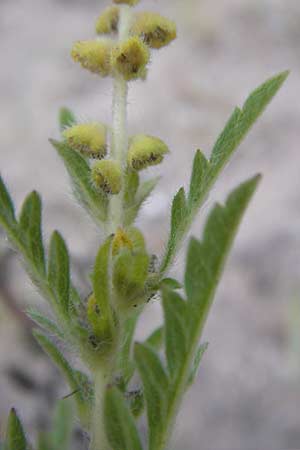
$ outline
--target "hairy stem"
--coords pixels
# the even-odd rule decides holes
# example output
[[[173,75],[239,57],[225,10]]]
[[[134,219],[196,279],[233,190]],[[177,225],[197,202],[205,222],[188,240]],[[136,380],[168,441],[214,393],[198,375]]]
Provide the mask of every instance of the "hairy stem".
[[[104,423],[104,416],[103,407],[105,390],[108,382],[109,374],[103,367],[100,367],[94,371],[94,382],[95,394],[94,407],[92,429],[92,434],[91,439],[90,450],[111,450],[108,442],[106,438]]]
[[[128,144],[127,119],[127,106],[128,84],[121,75],[116,74],[114,78],[113,107],[112,143],[112,157],[119,162],[122,168],[122,173],[124,173],[126,162],[126,155]],[[123,197],[124,195],[123,188],[119,194],[111,198],[110,207],[110,231],[115,232],[118,227],[123,225]],[[129,33],[132,16],[131,8],[128,5],[120,7],[119,32],[118,39],[121,41],[125,40],[129,37]]]

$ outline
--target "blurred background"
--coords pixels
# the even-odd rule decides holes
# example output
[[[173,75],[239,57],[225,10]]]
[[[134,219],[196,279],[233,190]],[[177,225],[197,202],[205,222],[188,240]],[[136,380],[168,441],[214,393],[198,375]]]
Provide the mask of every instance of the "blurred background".
[[[194,152],[199,147],[208,155],[216,138],[236,104],[241,105],[249,91],[273,74],[289,68],[292,72],[287,82],[226,169],[193,227],[192,233],[199,238],[205,215],[215,201],[222,199],[240,180],[262,171],[264,178],[244,220],[227,266],[203,338],[211,344],[203,360],[197,383],[189,392],[178,420],[172,449],[300,449],[300,151],[299,147],[300,95],[300,2],[296,0],[145,0],[141,6],[164,13],[178,23],[178,40],[169,47],[153,54],[147,83],[137,82],[130,87],[129,104],[130,133],[143,132],[159,136],[168,143],[172,151],[162,167],[147,172],[164,174],[159,187],[144,208],[139,223],[148,238],[150,251],[159,255],[168,232],[170,204],[173,192],[183,183],[187,185]],[[52,229],[57,227],[67,239],[72,257],[74,275],[83,291],[87,289],[84,269],[91,267],[101,235],[73,201],[65,169],[48,142],[48,137],[57,137],[57,111],[62,106],[69,106],[80,118],[110,121],[111,81],[97,78],[71,62],[69,55],[73,40],[92,38],[94,22],[101,9],[110,2],[99,0],[0,0],[0,167],[18,206],[29,191],[36,188],[41,194],[44,204],[44,229],[46,241]],[[30,337],[30,324],[22,312],[28,304],[47,308],[28,281],[18,260],[1,234],[0,264],[0,424],[4,422],[10,406],[15,405],[33,437],[37,428],[46,427],[55,400],[69,393],[55,368],[33,343]],[[145,335],[160,318],[159,304],[151,304],[139,328],[140,335]],[[173,274],[180,278],[184,267],[184,251],[175,263]],[[83,437],[77,434],[78,448],[85,448]]]

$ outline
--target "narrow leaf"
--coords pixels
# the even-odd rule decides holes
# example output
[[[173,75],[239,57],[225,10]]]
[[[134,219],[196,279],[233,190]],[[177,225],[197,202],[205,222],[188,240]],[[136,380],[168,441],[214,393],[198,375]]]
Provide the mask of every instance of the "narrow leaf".
[[[3,220],[6,224],[13,225],[16,223],[15,219],[14,206],[8,191],[3,181],[1,175],[0,177],[0,222],[1,224]]]
[[[289,72],[284,72],[269,79],[251,93],[244,104],[242,110],[237,108],[231,117],[225,128],[219,137],[213,149],[210,161],[215,170],[225,165],[232,153],[237,147],[246,135],[252,126],[262,113],[280,88],[288,76]]]
[[[160,270],[163,274],[169,265],[176,251],[179,241],[181,241],[182,235],[186,227],[188,216],[187,203],[184,189],[180,188],[174,198],[172,203],[171,218],[171,227],[169,240],[167,246],[166,253],[162,262]]]
[[[146,344],[147,345],[151,347],[155,350],[160,350],[161,347],[163,343],[164,337],[164,329],[163,327],[159,327],[153,331],[148,337],[145,342]]]
[[[26,248],[28,257],[35,268],[42,276],[45,274],[45,260],[44,249],[42,240],[41,221],[41,201],[38,193],[34,191],[28,195],[23,204],[19,221],[19,230],[21,238]]]
[[[56,322],[53,321],[41,313],[37,310],[31,307],[27,309],[26,314],[38,325],[44,330],[50,334],[56,336],[61,339],[64,340],[65,337],[63,333],[59,327]]]
[[[58,402],[54,416],[53,429],[51,434],[53,450],[69,450],[70,448],[73,426],[73,421],[74,417],[72,403],[67,399]]]
[[[149,197],[159,181],[160,177],[156,177],[145,181],[140,184],[135,196],[133,198],[132,202],[127,204],[124,214],[125,216],[124,220],[124,224],[127,226],[131,225],[135,220],[141,207],[148,197]]]
[[[200,363],[204,354],[208,347],[208,343],[203,343],[205,344],[200,345],[196,352],[189,378],[188,377],[187,387],[188,387],[193,384],[194,380],[195,380]]]
[[[70,282],[69,254],[65,243],[62,237],[58,231],[54,231],[51,237],[49,252],[48,271],[48,282],[55,295],[58,305],[65,315],[68,315],[69,310]]]
[[[82,205],[96,222],[98,224],[106,220],[107,212],[108,200],[102,193],[97,191],[92,184],[91,179],[91,170],[85,159],[78,153],[69,148],[65,143],[59,142],[54,140],[50,140],[51,143],[55,148],[63,160],[67,170],[71,178],[73,184],[75,196]]]
[[[174,290],[180,289],[183,287],[182,284],[175,279],[171,278],[163,278],[160,283],[160,287],[161,289],[166,288]]]
[[[11,409],[10,415],[9,415],[6,433],[6,450],[29,450],[26,439],[24,431],[20,420],[17,414],[15,409]]]
[[[162,365],[158,356],[150,346],[144,344],[136,343],[135,346],[135,356],[136,362],[143,384],[145,397],[147,408],[148,425],[149,433],[149,450],[155,450],[159,441],[162,430],[163,432],[164,422],[167,411],[167,401],[169,385],[169,381],[166,373]]]
[[[75,123],[76,125],[76,120],[75,116],[71,110],[65,107],[64,107],[60,109],[59,114],[59,121],[60,131],[62,132],[67,128],[73,126]]]
[[[185,278],[185,287],[189,303],[194,313],[190,316],[196,325],[196,329],[202,328],[212,301],[227,255],[232,243],[243,215],[261,177],[257,176],[242,184],[230,194],[224,207],[217,204],[209,215],[204,231],[204,236],[201,243],[195,239],[191,239],[188,251]]]
[[[116,387],[108,388],[105,394],[104,405],[104,419],[107,438],[111,446],[115,450],[142,450],[142,446],[133,417],[121,393]]]
[[[192,173],[190,183],[189,193],[188,200],[190,209],[193,209],[198,202],[201,195],[208,169],[209,165],[208,161],[200,150],[197,150],[194,157]]]
[[[244,139],[254,123],[259,117],[282,85],[288,75],[288,72],[284,72],[268,80],[251,93],[244,105],[242,109],[236,107],[217,140],[213,148],[209,162],[207,162],[202,154],[198,151],[195,156],[188,200],[188,209],[186,214],[186,218],[181,229],[177,231],[177,235],[175,240],[171,230],[165,254],[160,267],[160,272],[162,275],[166,272],[173,262],[177,252],[184,237],[188,232],[191,225],[197,213],[206,199],[212,187],[231,156],[237,149],[242,140]]]
[[[181,370],[185,360],[189,345],[189,321],[187,305],[186,303],[178,294],[171,290],[165,289],[163,292],[163,302],[164,316],[165,332],[166,354],[170,378],[176,378],[179,370]]]
[[[34,330],[33,333],[34,336],[42,348],[50,357],[57,367],[61,370],[65,377],[72,391],[76,392],[75,397],[77,401],[84,402],[85,398],[84,398],[82,389],[78,382],[76,371],[70,365],[61,352],[49,338],[38,330]]]

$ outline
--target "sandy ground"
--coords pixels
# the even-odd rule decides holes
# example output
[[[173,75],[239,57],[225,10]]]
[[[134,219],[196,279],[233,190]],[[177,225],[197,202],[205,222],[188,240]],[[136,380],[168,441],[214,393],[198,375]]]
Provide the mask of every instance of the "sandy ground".
[[[134,83],[130,89],[129,106],[130,131],[154,134],[166,140],[173,151],[164,165],[150,174],[161,172],[164,177],[152,199],[144,208],[139,223],[147,235],[151,252],[160,253],[168,228],[168,210],[173,193],[182,183],[187,184],[194,151],[200,147],[208,155],[218,134],[235,105],[242,103],[249,91],[269,76],[288,68],[292,71],[287,83],[244,143],[218,183],[193,229],[193,234],[199,237],[204,216],[216,199],[223,199],[228,191],[240,181],[257,172],[263,172],[264,178],[243,222],[206,327],[204,339],[210,342],[197,382],[187,396],[175,435],[173,449],[300,449],[300,302],[299,285],[300,263],[300,217],[299,136],[300,2],[295,0],[167,0],[163,2],[147,0],[147,6],[164,12],[178,21],[179,39],[170,48],[155,54],[147,83]],[[0,83],[0,165],[18,206],[27,192],[35,188],[42,194],[44,202],[45,239],[56,226],[67,237],[76,270],[91,266],[100,237],[96,229],[73,202],[64,168],[46,138],[57,136],[56,114],[59,107],[69,105],[80,117],[110,121],[111,83],[92,76],[73,64],[69,57],[70,46],[74,40],[92,37],[95,17],[106,2],[92,0],[88,2],[65,0],[0,0],[0,40],[1,60]],[[0,421],[4,420],[10,405],[16,405],[30,431],[45,424],[54,399],[67,393],[55,370],[25,336],[24,332],[8,312],[8,308],[0,306]],[[18,263],[10,258],[8,287],[22,309],[28,304],[42,303],[27,281]],[[152,304],[139,329],[143,335],[160,316],[159,306]],[[175,261],[174,274],[181,276],[184,258],[184,253]]]

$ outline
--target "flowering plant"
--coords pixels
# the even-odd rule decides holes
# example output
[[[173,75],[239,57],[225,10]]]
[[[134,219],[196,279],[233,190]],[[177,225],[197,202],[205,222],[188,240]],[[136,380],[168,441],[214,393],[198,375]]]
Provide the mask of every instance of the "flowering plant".
[[[163,254],[158,257],[150,255],[142,232],[133,225],[141,207],[156,186],[157,178],[143,180],[140,173],[149,167],[162,163],[170,149],[159,137],[140,134],[132,136],[128,134],[126,107],[129,82],[138,79],[146,79],[151,51],[168,45],[176,38],[176,26],[172,21],[156,13],[135,11],[138,0],[114,0],[114,4],[102,13],[95,24],[99,38],[74,43],[71,54],[73,60],[87,70],[100,76],[113,78],[114,88],[111,127],[97,121],[85,123],[79,122],[71,111],[65,108],[60,111],[61,140],[50,140],[63,161],[70,176],[76,198],[101,229],[103,237],[90,278],[92,292],[84,299],[71,280],[68,247],[58,231],[53,231],[46,256],[42,235],[40,197],[35,191],[28,195],[17,218],[12,200],[2,179],[0,186],[0,222],[14,248],[20,253],[31,280],[51,306],[54,317],[47,317],[32,308],[27,312],[39,327],[34,332],[35,338],[61,370],[70,386],[76,406],[76,413],[82,427],[90,437],[90,450],[163,450],[168,447],[176,416],[185,392],[192,385],[207,344],[199,344],[205,323],[222,271],[240,222],[260,179],[259,174],[238,186],[228,197],[225,205],[216,204],[208,216],[201,241],[191,237],[188,247],[183,285],[167,275],[196,215],[228,160],[286,79],[287,71],[268,80],[251,93],[242,108],[235,108],[214,146],[208,160],[199,149],[195,154],[189,189],[180,188],[172,202],[170,232]],[[136,325],[151,299],[162,302],[163,322],[144,342],[134,342]],[[30,448],[16,412],[11,410],[4,446],[5,450],[26,450]],[[68,450],[68,427],[63,427],[66,438],[58,444],[51,436],[38,442],[38,450]],[[138,430],[138,421],[145,408],[148,421],[147,438],[145,443]],[[71,365],[64,353],[68,347],[74,351],[85,370],[81,371]],[[70,415],[66,412],[61,415],[60,427]]]

